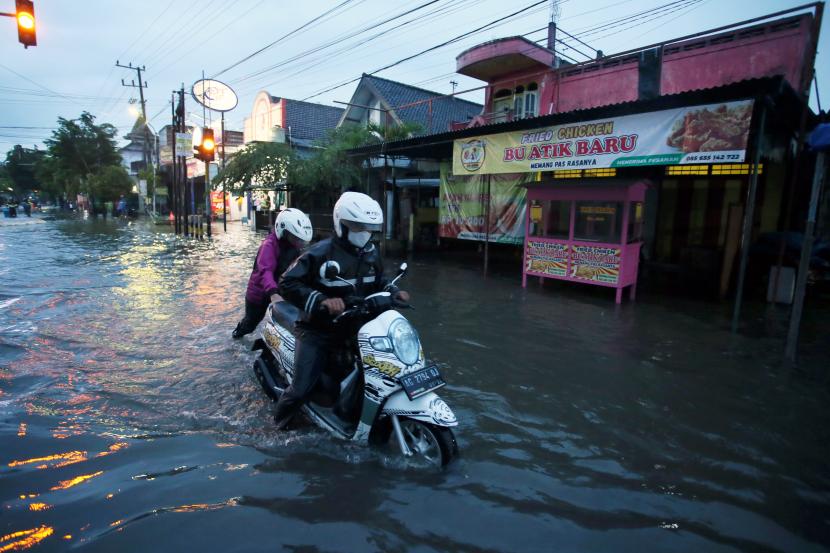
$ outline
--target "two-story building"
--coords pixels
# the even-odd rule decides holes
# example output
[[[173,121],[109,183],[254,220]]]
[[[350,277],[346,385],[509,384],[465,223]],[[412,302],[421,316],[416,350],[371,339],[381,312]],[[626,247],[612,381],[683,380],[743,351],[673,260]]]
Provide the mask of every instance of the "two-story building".
[[[644,197],[630,217],[637,227],[628,236],[639,241],[638,254],[654,275],[668,275],[724,294],[735,283],[746,247],[761,234],[796,229],[804,211],[809,189],[811,157],[801,145],[815,118],[807,106],[823,5],[817,4],[772,17],[756,19],[575,64],[563,62],[552,48],[517,36],[489,41],[458,54],[457,72],[485,81],[485,108],[475,118],[446,132],[385,144],[386,153],[442,161],[440,234],[443,240],[471,240],[518,245],[524,268],[532,266],[526,237],[542,242],[568,236],[562,247],[572,253],[592,238],[579,235],[581,226],[606,229],[615,241],[624,238],[622,204],[599,201],[588,189],[612,190],[642,185]],[[570,277],[599,271],[582,271],[569,256],[544,261],[549,273],[530,272],[532,276]],[[581,194],[595,203],[583,207],[575,201]],[[356,156],[380,151],[375,147],[355,150]],[[760,267],[752,277],[766,276],[770,267]],[[555,26],[548,35],[555,41]]]

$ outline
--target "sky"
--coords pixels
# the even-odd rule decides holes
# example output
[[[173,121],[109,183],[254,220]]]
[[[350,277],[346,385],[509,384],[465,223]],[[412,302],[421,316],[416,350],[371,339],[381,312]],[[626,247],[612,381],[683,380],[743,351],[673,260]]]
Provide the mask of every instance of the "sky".
[[[455,73],[455,57],[467,48],[495,38],[523,34],[534,40],[544,40],[551,13],[550,1],[528,0],[305,0],[298,2],[274,0],[35,0],[38,46],[26,49],[18,42],[13,18],[0,18],[0,156],[15,144],[41,147],[59,117],[76,118],[85,110],[118,128],[120,143],[135,121],[139,89],[121,86],[136,78],[135,71],[115,67],[116,62],[145,66],[147,114],[155,130],[170,122],[170,93],[184,84],[186,91],[204,74],[229,84],[239,95],[239,106],[226,115],[227,129],[241,130],[258,91],[267,89],[272,95],[333,105],[335,101],[349,101],[357,82],[327,90],[501,19],[494,25],[378,73],[383,77],[450,94],[455,80],[458,91],[479,88],[485,83]],[[576,0],[559,0],[558,26],[591,47],[612,54],[802,5],[798,0],[597,0],[589,3]],[[816,62],[818,90],[824,97],[823,109],[830,105],[830,64],[826,63],[830,38],[825,17]],[[569,39],[571,47],[558,45],[563,55],[582,61],[594,52],[584,45]],[[201,126],[202,108],[188,95],[188,122]],[[481,89],[464,94],[463,98],[483,102]],[[0,0],[0,11],[14,11],[14,0]],[[815,88],[811,90],[811,107],[816,110]]]

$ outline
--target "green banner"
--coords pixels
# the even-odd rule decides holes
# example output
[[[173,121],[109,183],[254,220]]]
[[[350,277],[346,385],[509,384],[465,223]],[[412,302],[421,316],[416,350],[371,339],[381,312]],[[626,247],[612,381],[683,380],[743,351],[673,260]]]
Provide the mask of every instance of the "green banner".
[[[441,164],[440,177],[439,233],[440,237],[482,241],[488,240],[496,243],[523,244],[526,201],[526,185],[534,176],[525,174],[483,176],[479,175],[453,176],[449,163]]]

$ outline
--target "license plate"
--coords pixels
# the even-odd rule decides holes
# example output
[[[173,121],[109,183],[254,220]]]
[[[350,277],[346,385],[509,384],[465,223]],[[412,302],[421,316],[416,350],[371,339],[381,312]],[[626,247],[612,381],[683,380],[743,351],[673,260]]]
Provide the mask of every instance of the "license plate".
[[[401,384],[409,399],[413,400],[429,392],[439,388],[446,384],[436,366],[430,366],[413,373],[408,374],[399,378]]]

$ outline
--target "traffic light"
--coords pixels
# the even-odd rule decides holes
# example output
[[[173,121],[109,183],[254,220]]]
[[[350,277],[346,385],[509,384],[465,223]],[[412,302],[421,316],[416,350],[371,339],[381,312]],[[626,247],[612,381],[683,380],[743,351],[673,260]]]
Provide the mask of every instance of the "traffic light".
[[[32,0],[16,0],[16,18],[18,30],[18,36],[19,42],[23,44],[25,48],[37,45],[36,36],[34,9]]]
[[[212,128],[206,127],[202,129],[202,136],[200,144],[193,147],[196,152],[195,157],[203,161],[209,162],[214,160],[215,156],[215,146],[214,133]]]

